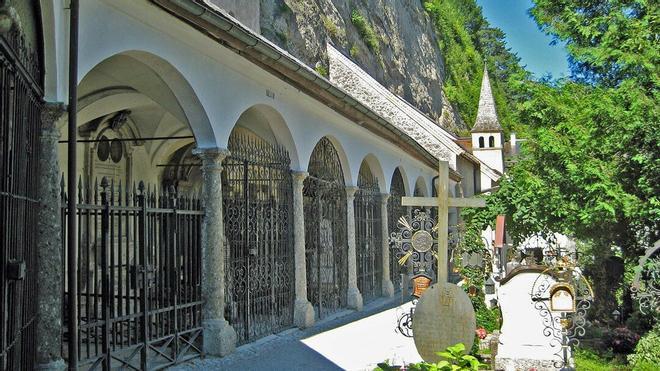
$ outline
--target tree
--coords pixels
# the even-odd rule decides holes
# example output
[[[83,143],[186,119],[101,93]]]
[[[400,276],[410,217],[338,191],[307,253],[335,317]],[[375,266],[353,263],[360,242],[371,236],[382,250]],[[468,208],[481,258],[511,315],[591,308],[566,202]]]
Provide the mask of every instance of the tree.
[[[558,40],[565,41],[572,61],[573,77],[607,86],[617,86],[625,80],[632,79],[649,91],[656,88],[658,84],[658,73],[657,69],[660,64],[659,34],[660,26],[660,17],[657,0],[534,0],[535,5],[531,10],[532,15],[541,28]]]
[[[628,264],[636,265],[637,257],[660,236],[660,117],[657,106],[658,24],[657,3],[644,0],[536,0],[531,13],[542,29],[567,45],[572,68],[571,79],[556,81],[532,81],[523,79],[510,83],[517,101],[514,112],[515,120],[527,126],[527,143],[518,162],[510,168],[501,183],[498,192],[489,197],[489,208],[465,215],[468,219],[481,224],[492,223],[496,214],[507,214],[508,229],[517,242],[536,232],[563,232],[585,242],[593,258],[591,267],[594,272],[613,254],[612,248],[620,249]],[[607,306],[615,304],[612,291],[605,287],[598,297],[596,312],[608,314]]]

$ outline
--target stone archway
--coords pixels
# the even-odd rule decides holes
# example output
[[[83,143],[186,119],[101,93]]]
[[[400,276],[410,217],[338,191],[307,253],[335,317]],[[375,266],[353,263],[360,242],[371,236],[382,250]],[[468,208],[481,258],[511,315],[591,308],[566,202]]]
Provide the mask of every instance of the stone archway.
[[[356,234],[357,280],[357,286],[365,303],[380,296],[382,292],[382,247],[381,198],[379,181],[374,175],[372,170],[367,161],[363,161],[359,171],[357,186],[358,186],[354,202]]]
[[[202,228],[205,212],[198,197],[184,194],[179,174],[189,175],[188,166],[199,168],[199,162],[190,158],[191,148],[200,142],[216,143],[211,128],[192,88],[172,66],[162,58],[145,52],[131,51],[109,57],[90,69],[79,84],[78,127],[78,173],[81,179],[77,194],[63,197],[76,197],[78,228],[77,293],[81,315],[78,320],[80,345],[77,353],[81,365],[99,362],[106,368],[125,367],[134,368],[172,365],[180,360],[201,356],[203,296],[202,291]],[[150,331],[138,338],[131,332],[146,323]],[[136,346],[144,347],[145,352],[133,352]],[[60,158],[64,158],[65,146],[60,146]],[[63,301],[71,294],[64,291]]]
[[[239,344],[247,343],[293,326],[294,282],[292,191],[291,162],[288,150],[280,144],[268,115],[263,115],[259,107],[254,107],[245,111],[240,117],[228,140],[229,156],[224,160],[222,181],[224,221],[226,241],[226,311],[230,325],[236,330]]]
[[[348,273],[346,199],[345,179],[339,153],[329,138],[323,137],[316,145],[311,155],[308,167],[309,176],[304,180],[303,197],[305,228],[305,241],[307,297],[313,306],[318,318],[322,318],[347,306]]]

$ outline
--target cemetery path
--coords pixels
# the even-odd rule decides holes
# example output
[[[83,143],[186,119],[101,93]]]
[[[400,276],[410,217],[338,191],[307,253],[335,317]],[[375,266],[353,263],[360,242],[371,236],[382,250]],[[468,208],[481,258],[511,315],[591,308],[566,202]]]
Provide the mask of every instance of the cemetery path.
[[[377,363],[387,359],[394,364],[422,361],[415,348],[413,340],[395,332],[396,320],[401,313],[409,310],[411,302],[401,304],[400,296],[392,299],[379,299],[365,306],[362,312],[344,311],[322,321],[312,328],[304,330],[291,329],[240,347],[232,354],[223,358],[206,357],[169,369],[175,371],[213,370],[373,370]]]

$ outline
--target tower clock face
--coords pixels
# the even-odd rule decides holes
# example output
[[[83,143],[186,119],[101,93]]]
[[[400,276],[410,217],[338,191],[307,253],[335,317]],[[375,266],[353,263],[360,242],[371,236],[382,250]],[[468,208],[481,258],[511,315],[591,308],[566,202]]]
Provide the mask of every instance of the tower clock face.
[[[414,233],[411,239],[412,244],[414,249],[419,252],[428,252],[432,247],[434,241],[432,235],[428,232],[424,230],[419,230]]]

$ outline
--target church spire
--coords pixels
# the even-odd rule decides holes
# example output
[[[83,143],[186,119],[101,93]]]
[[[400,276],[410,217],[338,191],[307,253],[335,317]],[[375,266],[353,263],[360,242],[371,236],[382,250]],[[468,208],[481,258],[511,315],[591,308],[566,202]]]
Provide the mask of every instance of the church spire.
[[[475,123],[472,129],[472,132],[494,132],[503,130],[499,122],[494,99],[492,93],[487,69],[485,64],[484,69],[477,115]]]

